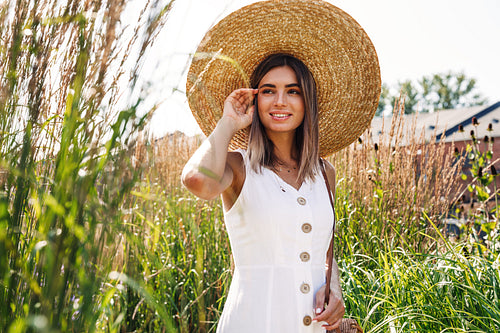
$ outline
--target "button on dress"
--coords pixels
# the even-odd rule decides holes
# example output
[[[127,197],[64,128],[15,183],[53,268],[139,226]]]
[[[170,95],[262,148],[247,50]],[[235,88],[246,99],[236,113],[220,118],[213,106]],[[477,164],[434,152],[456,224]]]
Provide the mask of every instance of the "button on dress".
[[[314,295],[325,282],[325,268],[326,254],[332,234],[333,215],[326,186],[320,173],[313,181],[305,181],[299,190],[283,181],[275,172],[263,167],[261,173],[255,172],[249,167],[245,150],[238,150],[244,157],[246,173],[246,178],[239,197],[229,211],[224,214],[226,227],[231,245],[235,268],[228,296],[217,329],[217,333],[274,333],[278,332],[297,333],[313,333],[326,332],[321,323],[311,321],[314,316]]]

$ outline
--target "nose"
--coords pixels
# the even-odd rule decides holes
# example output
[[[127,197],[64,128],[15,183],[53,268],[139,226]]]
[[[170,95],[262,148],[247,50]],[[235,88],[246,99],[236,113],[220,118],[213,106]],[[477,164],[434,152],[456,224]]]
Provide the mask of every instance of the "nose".
[[[275,96],[276,97],[274,102],[276,106],[282,106],[286,105],[286,94],[283,92],[277,92]]]

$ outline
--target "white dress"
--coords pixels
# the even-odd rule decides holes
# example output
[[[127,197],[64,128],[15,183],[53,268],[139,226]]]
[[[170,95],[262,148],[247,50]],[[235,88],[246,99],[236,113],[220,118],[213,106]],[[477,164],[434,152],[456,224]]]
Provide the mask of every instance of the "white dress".
[[[239,197],[229,211],[224,214],[225,222],[231,245],[235,268],[228,296],[217,329],[217,333],[274,333],[278,332],[297,333],[313,333],[326,332],[321,323],[309,321],[314,317],[314,294],[325,282],[325,263],[327,250],[332,233],[333,214],[327,190],[322,175],[318,175],[314,182],[304,182],[299,190],[284,182],[279,176],[269,169],[263,168],[261,173],[254,173],[248,165],[245,150],[240,150],[245,162],[246,178]]]

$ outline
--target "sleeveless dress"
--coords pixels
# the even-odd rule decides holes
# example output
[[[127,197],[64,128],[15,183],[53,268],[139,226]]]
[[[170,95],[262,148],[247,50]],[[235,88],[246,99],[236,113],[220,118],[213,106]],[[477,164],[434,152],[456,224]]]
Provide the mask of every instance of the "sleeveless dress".
[[[333,220],[333,213],[322,174],[317,175],[314,182],[304,182],[299,190],[283,181],[277,174],[265,167],[260,174],[251,170],[244,150],[239,150],[245,163],[246,178],[239,197],[229,211],[224,214],[225,222],[234,258],[235,268],[228,296],[217,329],[217,333],[317,333],[327,331],[317,322],[310,322],[314,316],[314,294],[325,282],[325,266],[326,254],[332,234]]]

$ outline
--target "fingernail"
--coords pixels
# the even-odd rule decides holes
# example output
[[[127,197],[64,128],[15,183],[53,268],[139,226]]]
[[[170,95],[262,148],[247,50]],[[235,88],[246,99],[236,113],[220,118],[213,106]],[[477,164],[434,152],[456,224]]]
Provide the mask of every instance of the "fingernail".
[[[315,312],[316,310],[316,314],[320,314],[322,312],[321,308],[316,308]]]

